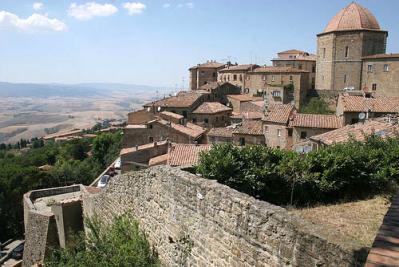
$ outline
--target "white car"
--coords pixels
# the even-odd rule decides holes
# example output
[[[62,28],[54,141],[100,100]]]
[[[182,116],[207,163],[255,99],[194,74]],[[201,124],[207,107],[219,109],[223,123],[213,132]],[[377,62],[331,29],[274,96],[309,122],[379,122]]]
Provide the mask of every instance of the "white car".
[[[114,165],[114,168],[118,170],[122,169],[121,168],[121,163],[122,165],[121,161],[121,158],[119,157],[116,161]]]
[[[104,188],[108,183],[110,179],[110,176],[108,175],[103,175],[98,182],[97,187],[102,188]]]

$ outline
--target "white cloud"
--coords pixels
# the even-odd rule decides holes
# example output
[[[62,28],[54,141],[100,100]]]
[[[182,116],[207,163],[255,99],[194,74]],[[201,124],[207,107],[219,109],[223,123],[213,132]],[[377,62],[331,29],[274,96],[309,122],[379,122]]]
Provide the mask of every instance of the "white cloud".
[[[99,17],[103,17],[110,16],[116,13],[118,10],[114,5],[110,4],[100,4],[93,2],[89,2],[81,5],[74,3],[73,2],[70,6],[68,12],[69,15],[79,20],[88,20],[92,18],[97,16]]]
[[[67,30],[66,24],[59,20],[54,18],[50,18],[45,15],[35,13],[25,19],[21,18],[17,15],[6,11],[0,11],[0,27],[15,29],[28,32],[49,31],[61,32]]]
[[[165,3],[164,5],[163,3],[163,8],[168,8],[172,5],[169,3]]]
[[[181,3],[176,6],[178,8],[184,8],[184,7],[192,9],[193,7],[194,9],[194,3],[190,2],[186,2],[188,3]]]
[[[42,8],[43,10],[44,4],[40,2],[35,2],[33,5],[33,9],[36,11],[40,11]]]
[[[128,10],[128,14],[131,15],[139,14],[143,12],[146,8],[146,5],[142,3],[138,2],[127,2],[123,4],[123,7]]]

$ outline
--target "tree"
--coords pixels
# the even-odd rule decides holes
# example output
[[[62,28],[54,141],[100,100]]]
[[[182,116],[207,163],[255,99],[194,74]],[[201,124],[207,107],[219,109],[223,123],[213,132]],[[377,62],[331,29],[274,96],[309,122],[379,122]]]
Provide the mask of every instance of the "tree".
[[[113,134],[107,133],[98,135],[93,141],[93,145],[92,150],[93,157],[100,165],[100,166],[104,167],[111,163],[119,154],[121,146],[121,136],[120,132],[117,132]]]
[[[0,150],[6,150],[7,149],[7,145],[5,143],[1,143],[0,146]]]
[[[157,257],[154,253],[149,244],[144,233],[140,231],[138,224],[131,216],[125,215],[115,217],[110,227],[104,224],[96,218],[87,220],[86,222],[87,230],[87,238],[83,233],[75,239],[75,242],[69,245],[66,249],[60,250],[55,250],[51,256],[45,260],[45,265],[49,267],[74,266],[90,267],[101,266],[124,266],[151,267],[160,266]]]
[[[310,99],[308,103],[301,108],[301,113],[312,114],[333,114],[334,112],[329,108],[328,104],[324,99],[316,97],[314,97]]]

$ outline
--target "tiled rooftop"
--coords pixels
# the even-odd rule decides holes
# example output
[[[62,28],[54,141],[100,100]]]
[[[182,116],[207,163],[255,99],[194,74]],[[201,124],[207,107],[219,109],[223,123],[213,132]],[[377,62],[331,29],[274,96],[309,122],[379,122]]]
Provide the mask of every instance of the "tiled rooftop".
[[[384,113],[394,113],[399,112],[399,97],[389,97],[367,98],[361,96],[339,95],[339,102],[341,102],[343,106],[343,112],[367,112],[371,109],[371,112]]]
[[[264,67],[260,67],[252,71],[252,73],[309,73],[309,71],[305,70],[295,69],[297,68],[285,67],[266,66],[262,66]]]
[[[261,97],[256,97],[248,95],[240,94],[236,94],[238,95],[227,95],[228,99],[229,98],[243,102],[250,101],[260,101],[264,99]]]
[[[297,113],[294,117],[289,123],[290,128],[291,127],[300,127],[309,128],[332,129],[336,129],[342,127],[343,125],[342,119],[334,115],[311,114],[305,114]]]
[[[184,144],[173,144],[168,154],[168,162],[167,164],[171,166],[192,166],[197,164],[199,160],[199,156],[200,152],[207,151],[211,150],[211,145],[204,145]]]
[[[168,155],[169,154],[165,154],[155,157],[151,158],[149,161],[149,166],[153,166],[165,164],[167,163]]]
[[[208,62],[200,64],[197,64],[197,65],[190,68],[191,71],[191,69],[202,68],[219,68],[224,66],[225,64],[214,61],[208,61]]]
[[[240,71],[247,71],[255,69],[260,66],[253,64],[243,64],[239,65],[232,65],[228,66],[218,72]]]
[[[262,119],[263,115],[263,112],[254,112],[248,111],[250,112],[242,111],[244,112],[237,113],[233,113],[232,116],[229,116],[233,119],[243,119],[254,120],[258,120]]]
[[[159,113],[167,117],[170,117],[176,119],[178,119],[179,120],[184,118],[184,116],[182,116],[182,115],[167,111],[164,111]]]
[[[178,95],[169,97],[149,103],[143,106],[146,107],[153,107],[151,106],[160,107],[173,107],[180,108],[191,107],[195,102],[201,98],[203,94],[193,91],[191,92],[187,92],[181,93]]]
[[[324,33],[337,31],[354,30],[360,30],[364,29],[371,30],[381,30],[378,22],[374,15],[367,9],[354,2],[353,2],[343,9],[331,19],[324,31]]]
[[[155,123],[159,123],[165,126],[171,127],[173,129],[189,136],[195,139],[196,139],[206,132],[206,129],[203,128],[195,124],[187,122],[185,125],[177,124],[160,119]]]
[[[248,121],[243,121],[241,125],[236,128],[233,132],[233,134],[237,134],[256,135],[263,135],[263,126],[262,121],[250,120],[246,120]]]
[[[223,112],[227,112],[232,110],[232,109],[218,102],[203,102],[198,108],[193,111],[193,114],[211,114]]]
[[[381,137],[387,137],[395,135],[398,132],[399,128],[396,124],[395,126],[390,123],[378,121],[366,121],[368,122],[350,125],[322,134],[310,137],[310,139],[321,143],[327,145],[331,145],[335,143],[342,143],[350,141],[348,140],[364,141],[367,135],[375,134]]]
[[[209,136],[216,137],[220,137],[231,138],[234,130],[232,127],[219,127],[217,128],[211,128],[207,134]]]
[[[263,120],[267,122],[282,123],[286,124],[292,115],[296,108],[292,105],[286,104],[269,104],[268,111],[263,118]]]

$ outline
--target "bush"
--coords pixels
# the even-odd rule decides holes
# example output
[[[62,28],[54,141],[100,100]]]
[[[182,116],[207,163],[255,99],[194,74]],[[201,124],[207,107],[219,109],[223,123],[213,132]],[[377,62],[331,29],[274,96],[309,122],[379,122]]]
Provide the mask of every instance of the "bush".
[[[99,266],[129,266],[146,267],[159,266],[158,259],[151,249],[144,233],[139,230],[138,223],[128,215],[123,215],[115,218],[110,226],[107,226],[95,218],[86,222],[87,230],[87,237],[83,233],[74,240],[66,249],[54,251],[50,258],[46,259],[45,265],[49,267],[68,266],[80,266],[84,267]]]
[[[301,113],[310,114],[333,114],[334,112],[330,109],[328,104],[324,99],[316,97],[312,97],[307,104],[302,107],[300,111]]]
[[[196,171],[208,179],[214,179],[235,189],[266,201],[279,205],[294,204],[302,206],[368,198],[380,194],[389,194],[397,187],[399,180],[399,139],[395,138],[384,140],[374,136],[367,138],[367,142],[363,143],[353,141],[345,144],[338,144],[303,155],[299,155],[294,152],[268,148],[263,146],[257,146],[235,147],[230,144],[216,145],[208,152],[201,154],[199,164]]]

